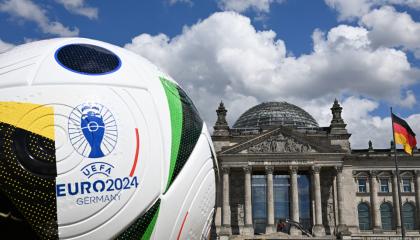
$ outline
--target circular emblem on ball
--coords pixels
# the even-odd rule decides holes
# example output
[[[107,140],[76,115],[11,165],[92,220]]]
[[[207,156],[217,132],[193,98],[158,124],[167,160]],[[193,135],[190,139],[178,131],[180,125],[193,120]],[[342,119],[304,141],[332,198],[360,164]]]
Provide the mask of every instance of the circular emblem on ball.
[[[86,103],[78,106],[71,111],[68,121],[68,132],[70,141],[76,151],[82,156],[90,158],[101,158],[106,156],[112,152],[117,144],[118,134],[117,125],[114,117],[110,110],[101,104],[95,103]]]

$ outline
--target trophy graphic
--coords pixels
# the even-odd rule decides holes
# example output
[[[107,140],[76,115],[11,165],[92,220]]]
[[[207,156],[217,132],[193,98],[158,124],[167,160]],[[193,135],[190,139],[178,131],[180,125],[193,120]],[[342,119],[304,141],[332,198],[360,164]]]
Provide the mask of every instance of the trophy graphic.
[[[107,108],[100,104],[94,103],[80,105],[73,110],[69,117],[69,129],[68,127],[70,141],[77,152],[82,155],[89,158],[101,158],[109,154],[116,146],[118,134],[116,122],[111,112]]]
[[[95,106],[86,106],[82,108],[81,124],[80,128],[81,127],[83,134],[91,148],[90,155],[87,157],[92,158],[99,158],[105,156],[101,149],[101,144],[103,140],[105,131],[105,125],[102,117],[100,113],[100,109]]]

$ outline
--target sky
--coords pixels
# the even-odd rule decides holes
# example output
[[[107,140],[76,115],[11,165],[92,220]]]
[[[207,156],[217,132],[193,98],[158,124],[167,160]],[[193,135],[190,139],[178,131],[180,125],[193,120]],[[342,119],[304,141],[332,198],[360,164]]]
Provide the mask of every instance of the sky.
[[[368,141],[372,140],[374,148],[389,148],[392,133],[389,108],[406,120],[420,139],[420,0],[191,0],[129,0],[123,1],[87,0],[0,0],[0,52],[4,52],[16,45],[37,40],[60,37],[81,37],[97,39],[123,47],[148,59],[165,71],[177,81],[191,97],[211,131],[216,119],[215,109],[222,100],[228,111],[228,122],[231,126],[244,111],[257,104],[268,101],[286,101],[303,108],[317,120],[320,126],[329,126],[333,101],[336,97],[343,107],[343,117],[351,136],[352,149],[367,148]]]

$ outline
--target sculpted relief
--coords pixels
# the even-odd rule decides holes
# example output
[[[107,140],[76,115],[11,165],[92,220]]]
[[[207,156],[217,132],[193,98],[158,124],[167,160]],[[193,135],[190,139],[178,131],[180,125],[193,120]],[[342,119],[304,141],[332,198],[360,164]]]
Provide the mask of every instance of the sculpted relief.
[[[308,144],[302,144],[291,138],[288,138],[281,134],[280,135],[272,136],[268,139],[256,145],[252,146],[248,149],[248,153],[284,153],[309,152],[317,152]]]

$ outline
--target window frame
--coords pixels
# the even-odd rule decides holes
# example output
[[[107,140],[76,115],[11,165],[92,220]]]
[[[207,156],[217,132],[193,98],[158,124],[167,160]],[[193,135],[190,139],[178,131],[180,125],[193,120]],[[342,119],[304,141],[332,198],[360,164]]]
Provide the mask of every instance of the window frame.
[[[381,224],[382,229],[386,231],[390,231],[395,229],[394,219],[394,215],[393,210],[394,212],[393,206],[392,204],[388,202],[385,202],[380,205]],[[388,209],[384,209],[384,206],[390,207]],[[384,216],[384,213],[388,214],[390,216]],[[386,221],[384,221],[385,217],[387,217]],[[388,224],[384,227],[384,223]],[[386,212],[385,211],[385,210],[390,210]],[[388,226],[390,227],[385,227]]]
[[[369,192],[367,190],[367,183],[368,181],[366,177],[360,177],[358,178],[357,179],[358,186],[357,191],[360,193],[365,193]],[[361,180],[364,181],[364,185],[361,185],[361,181],[360,183]],[[361,188],[364,188],[364,191],[361,191]]]
[[[410,231],[415,230],[416,230],[417,226],[416,211],[416,207],[413,203],[409,202],[407,202],[403,204],[402,209],[403,220],[405,228]],[[404,214],[407,212],[406,207],[406,206],[410,206],[411,210],[409,213],[411,214],[409,215]],[[406,220],[408,219],[412,219],[412,222],[407,222]]]
[[[412,192],[411,181],[411,179],[409,178],[402,178],[401,183],[402,181],[402,192],[409,193],[407,192]],[[407,182],[408,180],[408,185],[406,185],[404,184],[406,180]],[[407,191],[406,191],[405,187],[407,186],[409,190]]]
[[[388,193],[390,192],[389,185],[389,178],[379,178],[379,192],[384,193]],[[386,181],[386,184],[383,184],[383,181]],[[383,189],[385,188],[386,190]]]
[[[360,202],[357,207],[357,214],[358,218],[359,230],[363,231],[367,231],[372,230],[372,220],[370,210],[370,206],[368,203],[364,202]],[[362,210],[364,210],[364,215],[362,215],[363,219],[367,220],[367,223],[361,222],[361,213],[360,211],[362,206],[367,208]],[[361,227],[364,226],[366,227]]]

